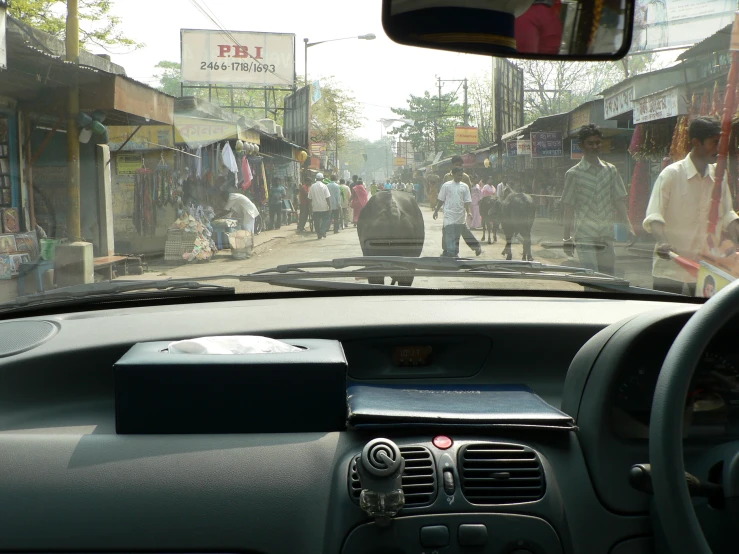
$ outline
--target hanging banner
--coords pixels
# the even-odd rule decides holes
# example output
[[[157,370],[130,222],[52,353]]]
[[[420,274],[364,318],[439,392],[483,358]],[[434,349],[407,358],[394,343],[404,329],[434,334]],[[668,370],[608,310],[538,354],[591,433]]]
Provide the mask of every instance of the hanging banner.
[[[317,102],[322,98],[322,94],[320,85],[320,81],[314,81],[311,87],[311,104],[315,104]]]
[[[507,156],[516,156],[518,153],[517,145],[517,141],[511,141],[507,143],[506,142],[507,150],[506,148]]]
[[[633,31],[633,38],[630,53],[654,51],[658,49],[692,45],[705,39],[733,22],[737,3],[732,0],[636,0]]]
[[[208,83],[242,85],[246,84],[268,86],[292,87],[295,81],[295,35],[283,33],[255,33],[251,32],[181,29],[181,57],[182,79],[184,83]]]
[[[685,89],[681,87],[676,87],[634,100],[633,105],[633,122],[636,124],[688,114],[688,108]]]
[[[531,156],[531,151],[532,149],[530,140],[518,140],[516,144],[517,144],[517,155],[522,156]]]
[[[116,157],[116,169],[118,175],[135,175],[137,170],[142,167],[142,155],[138,154],[118,154]]]
[[[478,132],[478,128],[466,126],[455,126],[454,143],[456,145],[479,145]]]
[[[404,157],[394,157],[394,166],[398,167],[407,165],[406,164],[406,158]]]
[[[634,87],[630,86],[604,98],[604,119],[609,119],[632,110],[632,104],[634,97]]]
[[[563,157],[563,150],[562,131],[554,132],[530,132],[532,146],[531,153],[532,158]]]

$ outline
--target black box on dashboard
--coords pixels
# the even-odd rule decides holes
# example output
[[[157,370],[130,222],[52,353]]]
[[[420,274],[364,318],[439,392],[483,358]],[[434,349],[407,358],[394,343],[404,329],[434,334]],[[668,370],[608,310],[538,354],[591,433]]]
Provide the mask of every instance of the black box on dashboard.
[[[347,362],[341,345],[337,340],[282,340],[301,348],[300,352],[233,355],[174,354],[167,351],[169,342],[136,343],[114,366],[116,431],[120,434],[203,434],[236,433],[325,432],[345,430],[347,408],[346,385]]]

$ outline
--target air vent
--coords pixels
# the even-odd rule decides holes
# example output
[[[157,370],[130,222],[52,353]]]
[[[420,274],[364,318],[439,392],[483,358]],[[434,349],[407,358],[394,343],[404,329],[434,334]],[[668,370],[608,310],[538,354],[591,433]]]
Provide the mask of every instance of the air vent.
[[[543,497],[545,489],[544,475],[538,456],[534,450],[520,445],[489,443],[479,443],[466,446],[460,452],[460,469],[462,493],[470,503],[487,505],[521,503],[535,501]]]
[[[427,506],[435,500],[437,489],[434,462],[430,452],[427,448],[420,446],[400,446],[400,451],[405,461],[405,468],[402,478],[402,486],[404,493],[407,507]],[[359,455],[352,460],[350,471],[350,493],[353,500],[358,504],[360,494],[362,489],[357,470]]]

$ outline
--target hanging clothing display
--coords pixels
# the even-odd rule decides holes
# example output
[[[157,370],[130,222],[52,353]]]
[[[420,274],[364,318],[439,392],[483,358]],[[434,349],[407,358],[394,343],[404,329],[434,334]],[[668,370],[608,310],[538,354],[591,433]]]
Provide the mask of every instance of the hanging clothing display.
[[[242,162],[241,160],[242,168],[242,175],[241,188],[246,191],[251,187],[253,179],[252,172],[248,159],[246,155],[242,155]]]

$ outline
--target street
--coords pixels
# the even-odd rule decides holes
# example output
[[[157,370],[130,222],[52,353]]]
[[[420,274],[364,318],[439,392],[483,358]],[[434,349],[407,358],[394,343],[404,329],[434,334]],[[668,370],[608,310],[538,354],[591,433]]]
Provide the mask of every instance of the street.
[[[274,230],[265,231],[256,236],[253,256],[245,260],[234,260],[228,250],[221,251],[208,262],[173,266],[158,260],[149,261],[149,271],[138,279],[166,278],[197,278],[206,276],[246,274],[283,264],[362,256],[356,228],[351,225],[337,234],[333,234],[333,225],[325,240],[317,240],[315,233],[296,233],[296,223]],[[415,279],[414,286],[432,288],[484,288],[530,290],[562,290],[583,291],[581,286],[564,282],[514,279],[480,279],[445,277]],[[536,219],[532,233],[532,250],[535,261],[551,264],[577,266],[577,259],[568,259],[561,249],[543,247],[542,243],[561,243],[562,229],[554,220]],[[630,253],[624,244],[616,246],[617,258],[617,274],[637,286],[650,287],[651,255]],[[425,241],[422,256],[434,257],[442,254],[442,212],[435,222],[429,205],[421,205],[425,223]],[[273,292],[280,289],[268,284],[240,282],[234,279],[223,279],[218,284],[234,286],[238,293]],[[499,230],[497,243],[483,243],[483,254],[477,259],[504,259],[501,253],[506,241]],[[517,239],[512,246],[514,261],[522,258],[522,243]],[[460,240],[460,257],[475,258],[474,253]],[[480,240],[483,230],[473,230],[474,235]],[[126,275],[123,279],[133,278]]]

